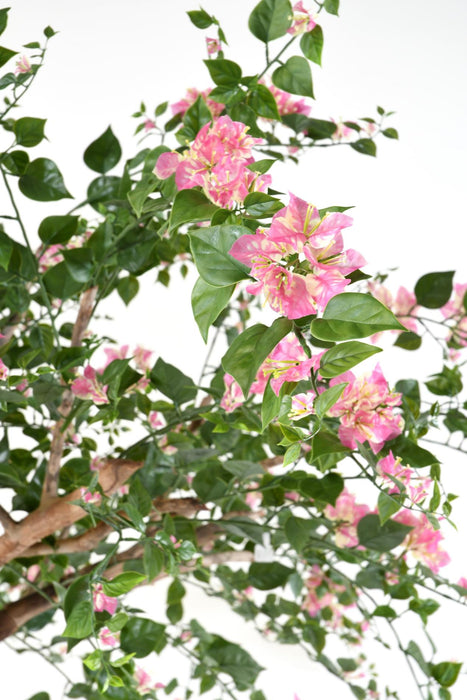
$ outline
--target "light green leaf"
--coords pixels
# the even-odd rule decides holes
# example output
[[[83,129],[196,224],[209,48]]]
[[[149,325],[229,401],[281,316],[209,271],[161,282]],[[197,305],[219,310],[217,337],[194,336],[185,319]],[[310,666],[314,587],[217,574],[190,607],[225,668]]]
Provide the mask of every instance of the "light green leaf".
[[[369,357],[376,353],[381,352],[381,348],[357,341],[349,341],[337,345],[325,352],[320,361],[320,367],[319,372],[323,377],[330,378],[340,375]]]
[[[281,66],[275,70],[272,76],[272,81],[275,86],[290,93],[300,95],[307,96],[314,98],[312,79],[311,71],[308,62],[305,58],[297,56],[292,56]]]
[[[204,228],[189,234],[192,252],[200,276],[209,284],[215,287],[226,287],[248,277],[249,268],[238,261],[229,254],[231,247],[240,236],[252,233],[249,229],[236,225],[220,225],[208,228]]]

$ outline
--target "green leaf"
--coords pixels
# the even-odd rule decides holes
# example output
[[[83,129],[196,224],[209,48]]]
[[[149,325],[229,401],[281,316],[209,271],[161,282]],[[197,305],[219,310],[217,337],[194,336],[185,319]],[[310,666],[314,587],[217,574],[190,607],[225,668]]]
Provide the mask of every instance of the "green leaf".
[[[448,430],[452,433],[452,432],[461,431],[466,438],[467,436],[467,415],[466,415],[457,409],[449,409],[444,420],[444,424]]]
[[[251,585],[260,590],[270,590],[285,585],[289,576],[293,573],[293,569],[276,562],[270,563],[255,563],[251,564],[248,574],[249,581]]]
[[[128,275],[128,276],[120,279],[117,286],[117,291],[123,302],[128,305],[133,298],[138,294],[139,288],[139,283],[137,278],[132,275]]]
[[[376,156],[377,150],[376,145],[372,139],[367,138],[363,138],[351,143],[350,144],[351,148],[359,153],[372,156]]]
[[[29,157],[26,151],[19,150],[15,150],[4,154],[1,158],[2,162],[4,166],[11,174],[19,176],[24,174],[29,163]]]
[[[314,500],[323,502],[334,506],[338,497],[344,488],[344,482],[341,476],[334,472],[326,474],[322,479],[311,477],[304,479],[300,485],[300,490],[306,495]]]
[[[270,381],[268,381],[263,396],[261,407],[262,430],[263,432],[270,423],[278,416],[282,400],[281,393],[277,396],[270,385]]]
[[[219,207],[211,202],[202,192],[192,189],[186,189],[178,192],[174,201],[169,220],[169,229],[173,229],[187,222],[194,222],[210,220],[214,213]]]
[[[252,658],[249,653],[236,644],[229,642],[221,637],[216,635],[214,641],[206,650],[205,654],[214,661],[218,668],[219,672],[227,674],[231,676],[238,690],[245,690],[254,684],[259,673],[262,669]]]
[[[93,608],[90,591],[90,583],[89,576],[85,575],[77,578],[70,586],[65,596],[64,603],[64,611],[66,622],[66,627],[63,636],[80,639],[84,638],[92,633],[93,625]]]
[[[431,674],[440,685],[445,688],[454,685],[457,679],[463,663],[449,662],[442,662],[432,666]]]
[[[375,608],[373,612],[373,616],[384,617],[390,619],[397,617],[397,614],[394,609],[387,605],[380,605]]]
[[[207,228],[203,228],[196,232],[189,232],[190,240],[193,256],[200,276],[209,284],[216,287],[222,287],[229,286],[247,277],[250,269],[238,261],[229,254],[231,247],[240,236],[252,233],[249,229],[236,225],[221,225]]]
[[[391,450],[395,456],[401,457],[403,464],[407,464],[416,469],[418,469],[436,464],[438,464],[440,460],[435,457],[432,453],[416,444],[413,440],[403,436],[399,436],[396,440],[391,443]]]
[[[458,394],[462,391],[463,386],[461,373],[458,367],[450,368],[444,365],[442,372],[430,376],[433,378],[424,383],[430,392],[439,396],[454,396]]]
[[[266,118],[280,121],[281,119],[278,110],[276,101],[270,90],[264,85],[258,83],[250,92],[247,99],[247,103],[255,112],[259,116]]]
[[[323,33],[320,25],[316,25],[311,31],[304,34],[303,35],[300,41],[300,47],[305,57],[309,60],[321,66],[321,60],[323,45]]]
[[[381,491],[378,497],[378,512],[381,525],[383,525],[393,515],[400,510],[401,504],[394,497],[390,495],[385,492]]]
[[[183,117],[183,130],[184,138],[190,140],[194,140],[201,128],[212,120],[212,115],[204,100],[200,95],[192,105],[188,108]],[[183,143],[183,146],[186,142],[186,139]]]
[[[44,127],[47,119],[24,117],[17,120],[14,124],[14,131],[17,143],[25,147],[33,147],[40,143],[44,137]]]
[[[334,15],[338,15],[339,5],[339,0],[324,0],[324,9],[329,13]]]
[[[53,30],[51,26],[48,26],[44,28],[43,32],[46,37],[48,39],[54,36],[57,32]]]
[[[167,639],[165,633],[165,626],[150,619],[134,617],[130,619],[122,630],[120,643],[122,650],[126,653],[133,653],[135,657],[140,658],[145,657],[153,651],[160,653],[167,643]]]
[[[390,127],[383,130],[382,129],[382,134],[387,138],[394,139],[398,139],[399,137],[397,130],[394,128]]]
[[[219,58],[217,59],[209,59],[204,61],[215,84],[222,87],[236,87],[240,81],[242,76],[241,67],[236,63],[229,60]]]
[[[208,335],[210,326],[215,322],[219,315],[228,304],[231,297],[235,289],[235,285],[223,287],[215,287],[206,283],[201,277],[196,282],[193,289],[191,297],[191,301],[194,317],[199,329],[204,342],[207,343]]]
[[[400,347],[407,350],[416,350],[420,347],[422,342],[422,338],[418,335],[410,331],[407,331],[400,334],[394,343],[395,346]]]
[[[312,440],[312,449],[313,459],[323,455],[349,451],[348,448],[343,445],[337,436],[332,433],[321,430]]]
[[[120,193],[121,178],[116,176],[105,175],[95,178],[89,185],[87,191],[87,198],[90,204],[99,212],[99,203],[107,204],[109,201],[119,199]]]
[[[1,9],[0,10],[0,33],[1,35],[4,31],[7,25],[8,19],[8,12],[10,8],[3,8]]]
[[[297,56],[292,56],[281,66],[276,69],[272,76],[272,81],[275,86],[290,93],[300,95],[307,96],[314,98],[312,79],[311,71],[308,62],[305,58]]]
[[[167,592],[167,605],[173,605],[179,603],[184,597],[186,592],[185,588],[182,583],[178,578],[175,578],[170,585]]]
[[[55,298],[63,300],[70,298],[77,294],[82,289],[83,285],[82,283],[75,280],[70,274],[66,263],[63,261],[49,269],[44,275],[43,280],[47,291]]]
[[[27,700],[50,700],[50,696],[48,693],[44,692],[40,692],[31,697]]]
[[[10,60],[13,56],[17,55],[18,52],[14,51],[11,50],[0,46],[0,67],[1,67]]]
[[[349,382],[344,382],[335,385],[329,388],[317,396],[314,402],[315,413],[320,419],[324,417],[329,410],[339,399],[348,383]]]
[[[254,36],[265,43],[284,36],[291,24],[293,13],[291,3],[287,0],[261,0],[255,7],[249,17],[248,25],[251,32]]]
[[[412,528],[396,521],[390,520],[381,525],[378,514],[370,514],[363,517],[359,522],[357,526],[357,531],[359,542],[361,546],[381,552],[387,552],[401,544]]]
[[[54,201],[65,198],[73,198],[66,188],[61,174],[55,163],[51,160],[46,158],[37,158],[28,164],[24,173],[19,179],[18,185],[22,194],[31,199],[37,201]]]
[[[235,378],[246,397],[260,366],[264,360],[280,341],[292,328],[292,323],[289,319],[277,318],[269,328],[261,324],[257,324],[247,329],[235,339],[222,359],[224,370]]]
[[[275,198],[263,192],[255,192],[248,194],[244,201],[245,211],[251,216],[257,219],[265,217],[268,218],[283,208],[283,204]]]
[[[145,204],[149,195],[155,190],[158,185],[158,179],[154,174],[150,173],[149,175],[143,177],[143,179],[137,183],[133,189],[127,193],[127,197],[138,218],[141,216]]]
[[[65,249],[63,252],[64,259],[69,273],[74,280],[83,284],[89,281],[92,275],[94,269],[93,254],[89,248],[77,248],[73,249]]]
[[[285,534],[288,540],[296,550],[297,552],[301,552],[306,547],[310,540],[310,536],[315,529],[311,520],[292,516],[290,516],[285,523]]]
[[[146,576],[140,573],[131,571],[127,571],[118,575],[109,581],[103,579],[102,583],[104,594],[113,597],[125,594],[141,583],[146,580]]]
[[[383,330],[406,330],[386,307],[373,297],[366,294],[348,292],[337,295],[330,300],[325,309],[322,319],[312,320],[311,331],[314,336],[321,340],[337,341],[368,336]]]
[[[12,241],[8,235],[2,231],[0,231],[0,265],[4,270],[8,269],[9,262],[13,251],[13,245]]]
[[[444,306],[450,298],[452,291],[452,282],[454,271],[449,271],[445,272],[434,272],[425,274],[416,282],[414,290],[416,295],[417,303],[427,308],[434,309]]]
[[[179,369],[159,358],[151,372],[151,380],[159,391],[179,405],[195,399],[197,390],[192,379],[180,371]]]
[[[383,351],[379,347],[355,341],[341,343],[326,351],[321,358],[319,371],[322,376],[326,378],[331,378],[340,375],[374,354]]]
[[[47,216],[39,225],[38,233],[41,240],[48,245],[59,243],[66,243],[71,237],[77,233],[78,228],[79,216],[67,215],[62,215],[60,216]]]
[[[200,10],[188,11],[187,13],[191,21],[197,28],[202,29],[206,29],[213,24],[213,18],[205,11],[201,8]]]
[[[151,581],[162,572],[164,564],[164,555],[159,546],[152,542],[146,542],[144,545],[143,564],[148,580]]]
[[[429,678],[431,674],[429,665],[425,660],[421,651],[417,644],[411,640],[407,646],[406,653],[416,660],[420,668],[425,674]]]
[[[110,125],[104,133],[89,145],[85,151],[83,157],[85,164],[91,169],[99,173],[104,174],[113,168],[120,160],[122,153],[119,142],[113,133]]]

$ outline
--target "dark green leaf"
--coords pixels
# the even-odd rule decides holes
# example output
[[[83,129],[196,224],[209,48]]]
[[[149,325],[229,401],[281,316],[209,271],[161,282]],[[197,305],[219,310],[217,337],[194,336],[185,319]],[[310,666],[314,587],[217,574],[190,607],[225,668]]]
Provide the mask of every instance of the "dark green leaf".
[[[10,60],[13,56],[17,55],[18,52],[13,51],[4,47],[0,47],[0,67],[1,67]]]
[[[456,367],[450,368],[444,365],[442,372],[430,376],[433,377],[425,383],[430,392],[436,395],[443,396],[454,396],[461,392],[463,387],[461,371]]]
[[[141,658],[147,656],[153,651],[159,653],[165,646],[167,642],[164,625],[157,623],[150,619],[142,618],[132,618],[126,624],[121,633],[121,648],[126,653],[134,653],[136,658]]]
[[[297,56],[292,56],[281,66],[275,70],[272,76],[272,82],[278,88],[294,94],[308,96],[314,99],[311,71],[308,62],[305,58]]]
[[[418,335],[410,331],[407,331],[400,334],[394,343],[395,346],[400,347],[407,350],[416,350],[420,347],[422,342],[422,338]]]
[[[10,8],[3,8],[1,9],[0,10],[0,33],[1,35],[4,31],[7,25],[8,19],[8,12]]]
[[[431,674],[442,687],[450,687],[456,682],[462,666],[462,663],[452,662],[442,662],[433,666],[431,670]]]
[[[310,536],[314,529],[313,524],[311,520],[292,516],[290,516],[285,523],[285,535],[297,552],[301,552],[306,547],[310,540]]]
[[[261,408],[262,430],[263,432],[269,424],[278,416],[281,404],[281,393],[278,397],[271,387],[271,385],[268,381],[263,397]]]
[[[255,563],[251,564],[248,574],[250,584],[260,590],[270,590],[285,585],[289,576],[293,573],[293,569],[276,562],[271,563]]]
[[[93,608],[90,591],[90,585],[89,576],[85,575],[78,578],[71,584],[65,596],[64,603],[64,612],[66,620],[66,627],[63,636],[81,639],[86,637],[92,632],[93,626]]]
[[[73,249],[64,249],[63,254],[66,265],[70,275],[76,282],[85,283],[90,280],[94,268],[93,255],[92,250],[88,248],[77,248]]]
[[[144,206],[148,198],[148,195],[154,191],[158,185],[158,178],[153,174],[151,173],[143,177],[130,192],[127,193],[127,197],[137,216],[140,217],[143,211]]]
[[[321,66],[321,59],[323,44],[323,33],[320,25],[316,25],[311,31],[304,34],[303,35],[300,41],[300,47],[305,57]]]
[[[143,561],[144,567],[148,580],[151,581],[162,571],[164,564],[164,555],[159,546],[152,542],[146,542],[144,545],[144,550]]]
[[[334,472],[326,474],[322,479],[311,477],[304,479],[300,485],[300,490],[309,497],[317,501],[323,502],[335,506],[336,501],[344,487],[344,482],[341,476]]]
[[[275,198],[263,192],[255,192],[248,194],[244,201],[245,210],[248,214],[256,219],[259,219],[264,217],[269,218],[275,213],[283,208],[283,204]]]
[[[445,305],[451,296],[452,288],[452,279],[455,271],[449,271],[445,272],[438,272],[428,273],[422,276],[417,282],[414,289],[418,304],[431,309],[435,309]]]
[[[91,182],[87,190],[87,198],[92,206],[98,211],[98,204],[102,203],[106,204],[112,200],[118,199],[120,195],[121,178],[116,176],[104,175],[98,177]]]
[[[205,653],[214,661],[221,673],[225,673],[231,676],[238,690],[245,690],[252,686],[262,668],[253,660],[249,653],[236,644],[234,644],[216,635],[214,642],[208,647]]]
[[[30,117],[24,117],[17,120],[14,125],[14,131],[17,143],[25,147],[32,147],[41,142],[44,137],[44,127],[47,119],[32,118]]]
[[[467,415],[466,415],[457,409],[450,409],[447,413],[444,422],[445,425],[450,432],[461,431],[467,438]]]
[[[255,112],[259,116],[266,118],[280,121],[281,117],[280,117],[275,99],[270,90],[264,85],[258,83],[250,92],[248,96],[247,103]]]
[[[236,87],[241,79],[242,75],[241,67],[236,63],[229,60],[219,58],[217,59],[209,59],[204,61],[215,84],[222,87]]]
[[[381,352],[381,348],[356,341],[350,341],[341,343],[326,351],[321,358],[319,371],[322,376],[328,378],[335,377],[345,372],[359,363],[376,353]]]
[[[385,137],[392,139],[398,139],[399,137],[397,130],[394,128],[390,127],[383,130],[382,133]]]
[[[26,151],[19,150],[15,150],[4,154],[1,159],[4,166],[8,171],[14,175],[23,175],[29,163],[29,157]]]
[[[131,275],[120,279],[118,283],[117,288],[118,293],[125,305],[128,305],[133,298],[138,294],[139,288],[139,283],[137,278]]]
[[[99,173],[104,174],[113,168],[120,160],[122,153],[119,142],[113,133],[110,125],[104,133],[89,145],[85,151],[83,157],[84,161],[89,168]]]
[[[212,115],[204,100],[200,95],[195,101],[187,110],[183,117],[183,127],[184,139],[193,140],[204,125],[212,121]],[[183,144],[187,142],[185,140]]]
[[[385,522],[401,508],[401,504],[392,496],[385,492],[381,491],[378,497],[378,512],[381,525],[384,525]]]
[[[197,391],[192,379],[183,373],[174,366],[159,358],[151,372],[151,380],[159,391],[172,400],[177,404],[182,404],[195,399]]]
[[[200,277],[194,285],[191,297],[191,302],[195,320],[200,330],[203,341],[207,343],[209,328],[228,304],[236,285],[221,287],[214,287],[208,284]]]
[[[218,206],[212,203],[202,192],[192,189],[186,189],[178,192],[175,198],[169,220],[169,228],[173,229],[187,222],[194,222],[210,220],[211,217],[218,208]]]
[[[389,619],[396,618],[397,614],[394,609],[387,605],[380,605],[375,608],[373,612],[373,616],[385,617]]]
[[[396,521],[390,520],[381,525],[378,514],[370,514],[363,517],[359,522],[357,526],[357,531],[359,542],[361,546],[381,552],[389,551],[397,546],[401,544],[412,528]]]
[[[374,141],[368,138],[363,138],[351,143],[350,144],[351,148],[359,153],[372,156],[376,156],[377,149]]]
[[[332,406],[337,402],[348,383],[344,382],[333,386],[329,388],[317,396],[314,402],[314,408],[318,418],[323,418]]]
[[[78,228],[79,216],[63,215],[61,216],[49,216],[44,219],[39,226],[38,233],[41,240],[48,245],[59,243],[66,243],[72,236],[76,234]]]
[[[57,32],[52,29],[52,27],[48,26],[44,28],[43,32],[46,37],[48,39],[54,36]]]
[[[40,692],[30,697],[29,700],[50,700],[50,696],[48,693],[44,692]]]
[[[222,360],[222,364],[225,371],[233,376],[241,387],[244,394],[246,396],[260,366],[264,360],[280,341],[292,329],[292,322],[284,318],[279,318],[274,321],[271,327],[267,327],[262,324],[257,324],[249,328],[237,337],[227,351]]]
[[[347,452],[348,448],[343,445],[337,436],[331,433],[322,430],[312,439],[312,449],[313,459],[323,455],[343,452]]]
[[[291,3],[287,0],[261,0],[255,7],[250,15],[248,25],[251,32],[254,36],[265,43],[284,36],[291,24],[293,13]]]
[[[324,0],[324,9],[329,13],[334,15],[338,15],[339,5],[339,0]]]
[[[386,307],[373,297],[366,294],[348,292],[336,295],[328,303],[323,314],[323,318],[312,321],[311,328],[312,334],[319,339],[324,340],[337,341],[364,337],[383,330],[405,330],[393,314]]]
[[[61,262],[49,269],[45,274],[43,279],[46,289],[53,297],[64,300],[70,298],[76,294],[82,289],[83,285],[81,282],[77,282],[70,274],[66,262]]]
[[[52,160],[45,158],[37,158],[29,163],[24,173],[19,179],[18,185],[21,192],[27,197],[36,201],[55,201],[64,198],[73,198],[66,188],[61,174],[56,165]]]
[[[188,11],[187,13],[191,21],[197,28],[202,29],[206,29],[213,24],[213,20],[209,14],[201,8],[200,10]]]
[[[192,251],[199,274],[209,284],[216,287],[229,286],[247,277],[249,269],[230,255],[229,251],[236,240],[242,235],[252,233],[249,229],[235,225],[222,225],[207,228],[203,228],[196,232],[189,232]]]

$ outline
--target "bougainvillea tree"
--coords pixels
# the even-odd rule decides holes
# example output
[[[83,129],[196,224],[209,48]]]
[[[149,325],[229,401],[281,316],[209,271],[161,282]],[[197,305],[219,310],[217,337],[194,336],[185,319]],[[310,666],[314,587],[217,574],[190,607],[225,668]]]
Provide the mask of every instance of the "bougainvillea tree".
[[[377,139],[398,139],[389,114],[379,106],[374,116],[345,122],[309,116],[314,95],[311,66],[321,62],[324,17],[338,12],[338,0],[324,0],[312,9],[284,0],[261,0],[246,19],[249,31],[264,48],[265,59],[253,74],[229,58],[227,38],[217,18],[200,8],[187,13],[193,25],[206,34],[206,72],[214,87],[189,88],[174,105],[163,101],[150,113],[143,104],[135,116],[144,147],[122,163],[122,148],[110,126],[84,150],[84,161],[93,174],[83,202],[42,218],[37,232],[27,230],[17,194],[42,204],[70,198],[60,167],[48,157],[35,157],[33,148],[43,142],[45,120],[21,113],[21,98],[35,81],[55,30],[47,26],[44,41],[28,43],[21,51],[1,47],[4,144],[0,161],[3,188],[0,237],[0,415],[2,423],[0,485],[5,494],[0,507],[0,638],[15,638],[17,650],[35,650],[59,669],[63,655],[82,656],[82,675],[64,680],[64,696],[89,700],[194,697],[263,699],[260,664],[241,645],[209,628],[183,600],[191,584],[220,599],[278,644],[296,645],[342,683],[342,697],[399,698],[397,684],[384,684],[360,645],[373,638],[406,660],[414,681],[409,697],[449,699],[463,662],[442,657],[430,635],[429,620],[446,598],[463,605],[467,579],[449,581],[444,572],[451,558],[443,542],[455,497],[442,487],[440,460],[424,443],[433,428],[467,436],[461,369],[467,338],[467,284],[445,271],[424,273],[413,289],[391,289],[383,275],[368,278],[365,253],[351,247],[352,217],[347,206],[330,206],[275,189],[274,168],[279,162],[300,167],[300,155],[312,148],[340,146],[374,157]],[[147,305],[138,280],[148,272],[168,286],[173,269],[186,273],[191,265],[199,276],[190,293],[193,315],[209,351],[197,382],[157,352],[134,341],[119,345],[98,329],[101,302],[116,294],[129,306]],[[393,386],[386,378],[379,342],[391,337],[402,352],[424,350],[426,335],[440,345],[434,373],[422,384],[403,375]],[[190,660],[191,679],[149,675],[144,660],[172,648]],[[154,620],[128,593],[170,579],[164,616]],[[8,9],[0,9],[0,32],[7,27]],[[411,616],[410,635],[398,628]],[[33,698],[49,700],[46,688]]]

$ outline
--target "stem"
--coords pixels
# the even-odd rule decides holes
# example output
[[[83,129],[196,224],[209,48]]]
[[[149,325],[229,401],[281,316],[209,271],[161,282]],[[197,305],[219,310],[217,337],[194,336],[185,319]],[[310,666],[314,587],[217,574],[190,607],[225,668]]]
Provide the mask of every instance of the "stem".
[[[293,36],[283,47],[273,59],[268,61],[265,68],[262,72],[258,77],[258,81],[262,78],[272,65],[279,60],[280,57],[286,50],[295,40],[297,36]]]

